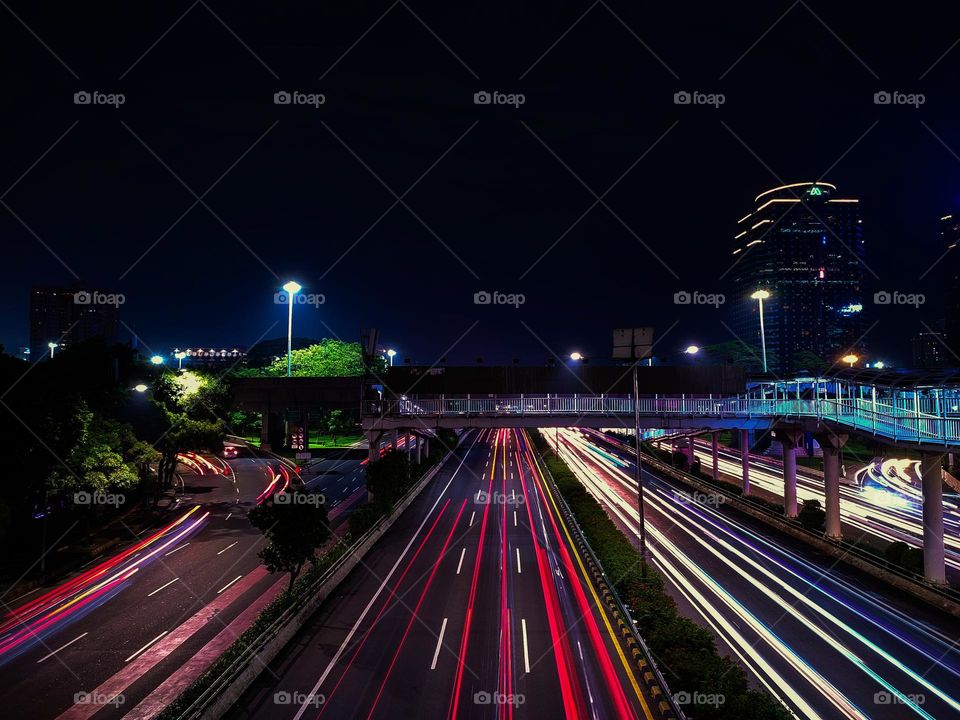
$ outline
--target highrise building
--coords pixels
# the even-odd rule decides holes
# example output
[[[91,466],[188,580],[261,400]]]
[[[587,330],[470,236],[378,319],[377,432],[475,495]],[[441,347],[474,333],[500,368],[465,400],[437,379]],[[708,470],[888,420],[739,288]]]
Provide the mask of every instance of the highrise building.
[[[941,367],[952,364],[948,361],[949,352],[946,345],[943,333],[933,331],[919,332],[911,339],[912,369],[929,369]]]
[[[944,363],[954,366],[960,365],[960,327],[960,247],[960,213],[954,213],[940,217],[940,239],[945,252],[943,260],[944,272],[944,321],[945,339],[950,351]]]
[[[35,362],[50,357],[50,343],[55,343],[58,350],[73,344],[98,337],[104,338],[108,343],[116,341],[118,325],[118,310],[124,296],[91,289],[37,286],[31,289],[30,310],[30,359]]]
[[[781,373],[815,369],[818,362],[831,365],[849,351],[863,355],[864,265],[864,244],[858,199],[837,196],[835,185],[823,182],[801,182],[766,190],[755,197],[756,208],[738,221],[732,275],[733,295],[726,302],[733,312],[734,330],[742,341],[757,348],[761,345],[758,302],[749,297],[759,289],[770,293],[764,303],[764,326],[770,371]]]

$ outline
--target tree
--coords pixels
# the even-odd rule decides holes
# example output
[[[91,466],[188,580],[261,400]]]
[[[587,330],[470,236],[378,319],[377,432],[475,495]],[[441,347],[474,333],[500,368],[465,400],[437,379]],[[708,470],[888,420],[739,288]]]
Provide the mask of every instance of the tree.
[[[292,351],[292,375],[299,377],[330,377],[361,376],[363,372],[363,361],[360,343],[348,343],[333,339],[323,339],[318,343],[302,349]],[[262,374],[270,376],[285,376],[287,371],[287,360],[285,354],[263,369]]]
[[[335,444],[337,435],[345,434],[349,428],[346,418],[344,416],[343,411],[339,409],[335,409],[330,411],[326,419],[327,428],[331,438],[331,444]]]
[[[326,510],[322,496],[298,492],[288,492],[270,497],[249,513],[250,522],[264,534],[268,544],[258,554],[270,572],[285,572],[290,574],[290,581],[288,590],[292,591],[294,582],[307,562],[315,563],[317,559],[316,552],[330,536]]]
[[[812,531],[818,531],[824,529],[825,513],[819,500],[813,499],[809,499],[804,501],[800,510],[797,518],[803,527]]]
[[[794,354],[793,359],[793,364],[796,369],[800,371],[806,371],[812,373],[819,373],[826,369],[829,365],[822,357],[811,351],[807,350],[801,350]]]

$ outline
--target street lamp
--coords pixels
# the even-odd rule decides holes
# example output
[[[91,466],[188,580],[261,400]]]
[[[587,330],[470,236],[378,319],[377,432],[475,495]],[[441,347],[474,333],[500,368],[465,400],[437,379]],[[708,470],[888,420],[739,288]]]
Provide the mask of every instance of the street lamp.
[[[303,287],[294,281],[289,281],[281,287],[287,293],[289,301],[288,324],[287,372],[287,378],[291,377],[292,372],[292,324],[294,297]]]
[[[570,360],[575,362],[583,360],[584,356],[580,352],[574,351],[569,356]]]
[[[387,349],[386,353],[389,359],[389,365],[392,367],[394,364],[394,358],[397,353],[394,349]]]
[[[763,300],[770,298],[770,292],[760,289],[751,294],[751,298],[759,301],[759,307],[760,329],[762,352],[763,370],[767,373],[767,359],[765,343],[764,321],[763,308]]]
[[[154,355],[150,358],[150,362],[155,365],[160,365],[165,362],[165,358],[160,355]]]
[[[853,366],[860,358],[856,355],[851,353],[846,355],[842,359],[842,361],[848,363],[849,367],[853,368]]]
[[[52,359],[55,351],[58,346],[58,344],[54,342],[48,342],[48,347],[50,351],[50,358]]]
[[[174,357],[178,360],[178,371],[182,371],[182,360],[186,357],[186,353],[182,351],[175,353]]]
[[[145,393],[148,388],[148,386],[142,383],[135,385],[133,388],[136,392],[141,393]]]
[[[695,345],[689,345],[684,351],[684,353],[692,356],[697,354],[700,350],[699,346]]]

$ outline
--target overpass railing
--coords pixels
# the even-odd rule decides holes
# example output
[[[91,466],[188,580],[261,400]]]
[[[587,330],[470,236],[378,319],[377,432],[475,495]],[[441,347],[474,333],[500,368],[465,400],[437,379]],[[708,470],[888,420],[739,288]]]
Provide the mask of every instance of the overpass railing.
[[[886,402],[873,398],[834,397],[798,398],[739,396],[656,396],[639,398],[639,414],[645,418],[731,418],[770,419],[813,418],[832,421],[840,425],[899,441],[933,444],[960,444],[960,412],[933,412],[922,403]],[[407,396],[377,403],[370,414],[389,416],[443,417],[486,416],[588,416],[633,417],[635,400],[629,395],[522,394],[518,395]]]

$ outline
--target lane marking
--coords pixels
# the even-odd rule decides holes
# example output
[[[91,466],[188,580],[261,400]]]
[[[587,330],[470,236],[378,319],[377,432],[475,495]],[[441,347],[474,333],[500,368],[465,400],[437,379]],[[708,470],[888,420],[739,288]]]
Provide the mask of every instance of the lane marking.
[[[462,564],[464,559],[465,551],[465,546],[462,550],[460,558],[458,564],[456,572],[457,575],[459,575],[461,571]]]
[[[519,546],[516,550],[517,568],[518,574],[522,574],[521,562],[520,561]]]
[[[176,577],[148,594],[147,597],[151,597],[170,585],[179,580],[179,577]]]
[[[529,674],[531,670],[529,661],[529,657],[527,633],[525,619],[521,619],[522,637],[524,660],[525,673]]]
[[[228,513],[225,519],[225,520],[229,520],[233,513],[231,512],[229,513]]]
[[[234,546],[238,544],[239,541],[235,541],[217,553],[218,556],[225,552]]]
[[[473,522],[475,517],[475,512],[472,512],[471,515],[468,527],[472,527]]]
[[[39,664],[43,662],[51,657],[55,655],[62,650],[76,642],[86,636],[89,632],[84,632],[83,634],[72,640],[68,642],[56,650],[53,651],[36,662]]]
[[[165,556],[169,556],[175,553],[189,545],[190,545],[190,542],[187,542],[182,545],[179,546],[173,550],[167,553],[165,553]]]
[[[218,595],[224,591],[243,577],[242,575],[238,575],[236,578],[219,590],[217,592]]]
[[[163,631],[157,636],[135,652],[131,655],[124,661],[125,663],[129,662],[160,639],[166,635],[168,631]]]
[[[447,626],[448,618],[445,617],[443,620],[436,647],[435,651],[430,668],[432,671],[436,668],[438,657],[439,652],[441,648],[446,626]]]
[[[515,509],[513,513],[514,519],[514,526],[517,527],[517,512]]]

